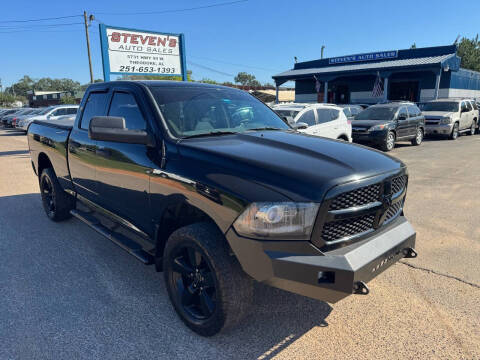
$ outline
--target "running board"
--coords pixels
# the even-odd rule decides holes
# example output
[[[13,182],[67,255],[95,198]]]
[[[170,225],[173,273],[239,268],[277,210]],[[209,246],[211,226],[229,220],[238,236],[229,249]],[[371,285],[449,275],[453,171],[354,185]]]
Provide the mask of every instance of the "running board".
[[[139,244],[125,236],[121,234],[114,232],[110,230],[106,227],[102,225],[100,221],[96,218],[88,213],[78,210],[73,209],[69,212],[76,218],[83,222],[94,230],[108,239],[126,251],[133,256],[138,260],[147,265],[154,263],[154,259],[152,255],[143,250]]]

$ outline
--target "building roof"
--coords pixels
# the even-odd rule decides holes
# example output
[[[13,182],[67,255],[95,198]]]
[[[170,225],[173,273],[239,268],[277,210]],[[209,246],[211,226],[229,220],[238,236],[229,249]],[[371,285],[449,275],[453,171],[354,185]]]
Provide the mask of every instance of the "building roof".
[[[277,78],[285,76],[291,76],[312,74],[328,73],[352,71],[390,68],[410,66],[429,65],[440,64],[456,55],[451,54],[447,55],[419,58],[398,60],[394,60],[370,63],[352,64],[339,66],[315,68],[292,70],[287,71],[274,76],[272,78]]]
[[[281,73],[273,76],[276,81],[285,81],[300,78],[312,77],[313,75],[326,76],[337,73],[345,73],[358,71],[369,72],[392,70],[411,67],[439,67],[447,68],[454,71],[458,71],[460,64],[460,59],[456,54],[456,45],[448,46],[389,51],[365,54],[352,55],[341,57],[322,59],[298,63],[295,64],[293,69]]]

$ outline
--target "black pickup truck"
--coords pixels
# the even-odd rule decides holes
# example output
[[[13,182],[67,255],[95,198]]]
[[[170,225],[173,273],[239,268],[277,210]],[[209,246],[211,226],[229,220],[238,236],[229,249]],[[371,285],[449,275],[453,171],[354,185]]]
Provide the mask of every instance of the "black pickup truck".
[[[415,257],[415,231],[403,214],[408,178],[406,166],[396,159],[364,147],[298,133],[266,106],[244,91],[215,85],[162,81],[118,81],[91,85],[86,92],[73,125],[34,122],[28,129],[28,139],[33,169],[39,180],[41,195],[47,216],[54,221],[61,221],[72,215],[112,241],[146,264],[155,264],[158,271],[162,271],[173,306],[185,324],[201,335],[209,336],[236,323],[247,313],[252,297],[252,279],[302,295],[334,303],[352,293],[367,294],[369,290],[366,283],[402,257]]]

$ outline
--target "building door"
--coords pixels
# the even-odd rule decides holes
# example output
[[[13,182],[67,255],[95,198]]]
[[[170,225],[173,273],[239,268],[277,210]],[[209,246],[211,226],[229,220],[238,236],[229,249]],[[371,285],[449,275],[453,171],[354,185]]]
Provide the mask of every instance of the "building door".
[[[333,90],[333,100],[332,102],[336,104],[348,104],[350,101],[350,94],[349,90],[348,85],[335,85],[335,86]]]
[[[391,100],[401,100],[415,102],[419,102],[419,85],[418,81],[404,81],[402,82],[392,81],[389,86],[388,99]]]

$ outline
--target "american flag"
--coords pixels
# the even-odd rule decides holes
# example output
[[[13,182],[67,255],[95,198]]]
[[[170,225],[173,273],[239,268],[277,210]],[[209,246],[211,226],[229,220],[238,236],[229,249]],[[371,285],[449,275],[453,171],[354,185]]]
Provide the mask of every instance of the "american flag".
[[[377,74],[377,78],[376,78],[372,92],[372,97],[380,97],[383,93],[383,83],[379,74],[378,72]]]
[[[320,82],[316,76],[314,74],[315,82],[315,88],[317,93],[319,93],[321,89],[321,86]]]

